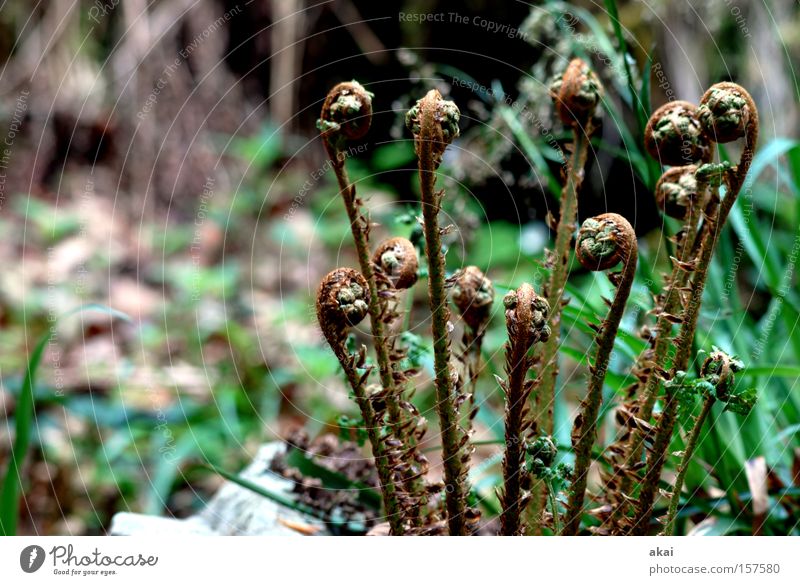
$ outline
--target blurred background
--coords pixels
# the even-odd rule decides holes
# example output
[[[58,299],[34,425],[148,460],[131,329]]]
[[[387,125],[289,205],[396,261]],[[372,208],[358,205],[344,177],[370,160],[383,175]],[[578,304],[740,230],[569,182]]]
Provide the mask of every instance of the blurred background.
[[[323,345],[314,320],[313,295],[321,277],[336,266],[355,265],[348,223],[314,125],[323,99],[334,83],[355,78],[375,94],[373,127],[348,164],[377,225],[373,236],[404,235],[418,242],[416,160],[402,117],[413,102],[434,86],[462,108],[462,136],[447,153],[440,185],[447,187],[448,270],[473,263],[489,274],[501,295],[524,281],[541,286],[550,214],[558,215],[561,149],[570,137],[553,114],[547,90],[550,79],[575,55],[590,61],[606,87],[602,131],[594,138],[578,211],[582,219],[607,210],[623,214],[636,226],[642,252],[640,272],[609,375],[603,441],[614,439],[611,409],[630,384],[629,366],[645,344],[638,337],[669,261],[666,236],[677,227],[659,214],[651,193],[661,171],[640,146],[643,126],[652,109],[673,98],[697,101],[709,84],[730,78],[751,90],[761,114],[761,149],[714,260],[701,319],[698,351],[718,346],[745,360],[743,382],[759,388],[760,404],[746,420],[718,412],[686,483],[697,495],[697,506],[720,517],[711,532],[746,533],[768,501],[764,533],[792,534],[800,506],[800,302],[795,271],[800,245],[800,153],[796,64],[800,60],[800,10],[793,0],[605,2],[398,1],[392,5],[364,0],[154,0],[11,0],[0,4],[0,389],[0,470],[5,471],[19,431],[18,407],[28,364],[40,340],[46,340],[33,392],[30,444],[21,470],[20,533],[96,534],[105,532],[115,511],[185,516],[200,508],[221,481],[203,462],[235,472],[252,459],[258,444],[297,432],[351,436],[347,417],[357,415],[333,355]],[[585,385],[585,354],[610,289],[606,279],[574,269],[569,284],[556,424],[559,442],[568,445],[573,410]],[[503,398],[488,374],[479,387],[474,486],[490,513],[499,471]],[[420,367],[415,402],[430,419],[429,446],[436,447],[425,284],[406,298],[413,358]],[[500,371],[505,334],[500,302],[486,341],[487,372]]]

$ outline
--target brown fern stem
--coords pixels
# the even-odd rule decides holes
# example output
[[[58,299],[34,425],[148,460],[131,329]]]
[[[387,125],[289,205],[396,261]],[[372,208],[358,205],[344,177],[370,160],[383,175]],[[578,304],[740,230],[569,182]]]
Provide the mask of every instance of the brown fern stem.
[[[316,299],[317,318],[325,337],[343,369],[353,392],[355,400],[360,410],[374,456],[384,504],[392,533],[398,535],[404,532],[403,516],[397,496],[397,490],[381,433],[382,425],[377,416],[366,390],[368,371],[363,367],[366,360],[366,349],[363,345],[358,355],[351,355],[346,348],[346,339],[348,329],[362,320],[368,311],[366,300],[366,280],[361,274],[351,268],[339,268],[328,274],[321,282]],[[359,373],[358,368],[365,369],[364,373]]]
[[[490,319],[495,292],[492,282],[476,266],[466,266],[457,272],[452,279],[453,283],[451,295],[451,299],[461,317],[464,326],[462,338],[462,350],[458,359],[464,366],[465,377],[468,382],[466,395],[458,397],[460,401],[468,400],[466,430],[469,435],[472,431],[472,421],[477,412],[475,401],[478,380],[481,370],[483,340]]]
[[[719,235],[740,192],[753,158],[757,144],[759,129],[757,108],[747,91],[733,83],[721,83],[711,87],[702,98],[700,108],[706,111],[700,115],[708,133],[720,140],[729,141],[744,137],[744,147],[739,164],[727,174],[727,193],[720,203],[715,216],[710,219],[703,235],[689,298],[682,314],[682,324],[676,343],[677,350],[670,374],[670,379],[679,371],[685,371],[690,360],[708,270]],[[658,422],[654,444],[648,460],[647,470],[637,504],[631,534],[642,534],[647,531],[661,474],[677,417],[678,400],[676,394],[667,392],[663,411]],[[735,133],[730,132],[730,122],[733,117],[739,125]],[[738,115],[731,115],[735,105],[739,110]]]
[[[503,461],[503,489],[500,498],[503,509],[501,513],[501,535],[517,535],[522,533],[522,515],[527,499],[523,489],[531,482],[525,467],[525,439],[532,422],[528,415],[529,411],[528,400],[532,389],[533,381],[526,378],[533,361],[528,351],[535,342],[547,339],[551,333],[547,323],[549,307],[544,299],[535,294],[530,284],[523,284],[515,291],[508,294],[505,299],[508,340],[506,347],[506,366],[507,379],[501,384],[505,394],[505,455]]]
[[[391,453],[399,464],[395,470],[399,475],[403,486],[399,499],[407,520],[414,529],[421,529],[427,520],[428,493],[425,483],[425,476],[428,470],[428,460],[419,449],[419,444],[426,431],[426,423],[412,403],[403,397],[411,372],[403,369],[402,362],[408,356],[405,348],[400,345],[392,326],[400,317],[398,310],[398,294],[414,285],[418,278],[418,260],[416,250],[410,241],[401,237],[392,237],[380,243],[373,253],[372,259],[381,300],[381,318],[386,327],[390,363],[404,418],[402,427],[398,428],[396,435],[403,438],[393,448]]]
[[[563,297],[568,274],[569,257],[572,237],[574,231],[578,205],[578,192],[582,183],[583,171],[587,159],[589,142],[589,130],[577,127],[573,128],[573,152],[567,167],[567,181],[562,191],[559,222],[557,227],[552,270],[545,291],[545,296],[552,310],[549,324],[551,331],[549,339],[540,346],[535,360],[539,365],[539,371],[535,381],[533,418],[537,433],[551,435],[553,431],[553,409],[555,398],[555,389],[558,372],[558,350],[560,342],[560,329],[561,315],[564,304]],[[535,482],[530,503],[526,514],[529,534],[541,534],[541,521],[546,504],[547,486],[540,480]]]
[[[405,515],[402,511],[397,498],[397,489],[386,453],[383,444],[383,440],[380,434],[381,424],[376,418],[374,410],[366,392],[364,376],[359,374],[356,368],[353,357],[345,352],[343,345],[340,351],[334,350],[353,391],[355,400],[360,410],[365,426],[374,457],[387,517],[393,535],[402,535],[405,531],[403,520]]]
[[[716,401],[716,397],[712,394],[708,394],[703,402],[702,408],[696,419],[687,439],[682,458],[678,468],[678,473],[674,483],[666,520],[664,534],[671,537],[674,533],[675,527],[675,521],[681,493],[689,466],[694,454],[702,428],[710,413],[713,405]]]
[[[635,414],[637,418],[643,421],[650,421],[657,397],[659,386],[658,368],[662,368],[667,358],[673,337],[672,332],[674,315],[680,311],[680,291],[686,286],[691,273],[687,266],[696,254],[694,247],[698,234],[698,226],[702,205],[707,199],[708,184],[701,180],[697,182],[695,196],[686,210],[684,223],[678,235],[677,261],[673,260],[673,269],[667,281],[657,316],[655,344],[651,355],[644,353],[640,355],[634,369],[647,372],[643,382],[644,386],[638,398],[638,403]],[[635,427],[631,431],[623,448],[624,452],[621,465],[617,466],[604,483],[607,491],[614,490],[620,494],[626,495],[630,492],[633,480],[630,472],[641,460],[644,447],[645,434]],[[629,501],[622,497],[603,522],[606,527],[612,524],[629,509]],[[693,165],[689,167],[671,167],[676,170],[684,169],[688,172],[693,172],[697,167]],[[707,157],[713,155],[713,150],[709,149]],[[649,366],[643,362],[647,359]]]
[[[426,253],[429,273],[429,303],[432,316],[432,326],[437,409],[441,428],[447,516],[450,535],[466,535],[467,474],[470,452],[468,437],[460,427],[453,381],[449,332],[450,311],[447,305],[445,267],[438,216],[444,191],[435,191],[436,172],[447,144],[457,133],[457,114],[453,116],[451,107],[457,109],[452,102],[445,102],[437,90],[431,90],[409,113],[407,121],[415,133],[415,142],[418,159]],[[455,116],[456,132],[444,131],[442,121],[449,113],[451,120]]]
[[[556,231],[555,249],[551,259],[552,269],[545,291],[545,296],[552,310],[550,324],[552,334],[536,357],[540,372],[535,382],[534,418],[537,434],[553,435],[553,410],[558,369],[558,349],[560,338],[560,323],[563,304],[562,298],[568,274],[568,266],[572,235],[575,228],[578,204],[577,195],[581,185],[588,152],[589,139],[594,130],[594,115],[604,95],[604,89],[597,76],[583,60],[576,58],[571,60],[561,76],[557,76],[550,86],[550,93],[556,112],[563,123],[573,131],[572,156],[566,167],[566,182],[561,196],[559,221]],[[539,480],[534,486],[531,505],[527,513],[529,533],[540,534],[543,514],[546,504],[547,486]]]
[[[582,265],[591,269],[604,269],[624,261],[623,271],[617,285],[617,291],[606,319],[601,326],[595,341],[596,345],[594,364],[590,366],[591,376],[586,397],[582,403],[573,431],[573,445],[576,459],[562,534],[575,535],[579,532],[588,474],[592,459],[591,452],[596,439],[597,421],[603,398],[603,387],[615,339],[634,280],[638,257],[636,238],[633,228],[624,218],[616,214],[605,214],[586,221],[578,234],[577,253]]]
[[[735,373],[741,370],[744,364],[740,361],[722,351],[715,349],[706,359],[701,368],[701,375],[705,397],[702,408],[688,436],[681,461],[678,468],[678,474],[674,483],[667,514],[664,523],[665,527],[664,534],[670,536],[674,534],[677,511],[683,486],[688,468],[694,454],[702,428],[711,411],[714,404],[718,399],[727,402],[726,408],[730,408],[732,403],[739,403],[734,409],[741,414],[747,414],[755,402],[743,401],[739,400],[733,390],[735,386]]]
[[[564,290],[568,275],[568,268],[572,237],[575,227],[578,203],[577,195],[582,181],[583,169],[587,158],[589,141],[588,136],[576,128],[573,132],[573,153],[568,166],[567,182],[562,192],[559,221],[556,236],[552,270],[546,289],[546,299],[553,309],[550,319],[551,337],[541,347],[538,359],[541,364],[541,370],[536,383],[537,394],[534,415],[537,422],[537,432],[552,435],[554,392],[558,370],[557,354],[560,341],[560,327]]]
[[[389,357],[388,343],[381,314],[382,306],[370,253],[368,237],[369,227],[369,219],[361,213],[355,191],[355,187],[350,181],[345,164],[345,154],[330,144],[328,140],[323,141],[339,184],[341,194],[350,224],[360,269],[368,284],[370,302],[369,307],[370,322],[381,383],[386,393],[387,410],[392,427],[399,427],[403,418],[395,388]]]
[[[522,398],[527,398],[530,392],[523,389],[527,372],[531,365],[526,352],[520,345],[512,343],[509,349],[507,361],[508,377],[507,405],[505,419],[505,440],[506,450],[503,462],[503,476],[504,484],[503,503],[501,515],[501,535],[516,535],[520,533],[521,524],[522,498],[522,479],[524,464],[523,415],[526,408]]]

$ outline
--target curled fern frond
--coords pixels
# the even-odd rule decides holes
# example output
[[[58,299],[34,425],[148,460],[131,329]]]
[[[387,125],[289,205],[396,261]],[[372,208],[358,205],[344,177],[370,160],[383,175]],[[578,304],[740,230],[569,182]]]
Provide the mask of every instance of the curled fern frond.
[[[595,271],[603,271],[613,267],[622,262],[626,262],[636,248],[636,237],[633,228],[625,218],[615,213],[607,213],[585,220],[578,233],[576,245],[576,256],[583,267]]]
[[[451,362],[450,329],[450,312],[447,304],[445,264],[438,217],[444,192],[435,190],[436,172],[446,148],[459,134],[458,122],[461,113],[453,102],[444,100],[438,90],[431,90],[410,109],[406,116],[406,124],[413,135],[418,164],[426,254],[428,262],[429,276],[428,281],[434,353],[434,362],[437,409],[441,429],[447,518],[450,534],[458,536],[468,533],[467,520],[468,472],[471,449],[468,435],[459,422],[459,400],[464,397],[455,383],[461,384]]]
[[[531,286],[525,283],[516,290],[508,293],[503,299],[505,310],[506,322],[509,335],[509,340],[512,345],[518,346],[521,351],[526,351],[536,342],[545,341],[549,338],[551,331],[547,323],[550,310],[549,304],[544,298],[536,294]]]
[[[546,341],[551,334],[548,322],[550,308],[546,300],[535,293],[530,284],[522,284],[517,290],[509,292],[504,299],[508,339],[506,346],[506,380],[501,380],[500,384],[505,394],[505,435],[506,449],[503,461],[503,489],[499,496],[503,510],[501,514],[501,535],[515,535],[523,532],[522,514],[529,499],[529,471],[525,464],[525,439],[533,422],[529,416],[527,403],[533,387],[533,381],[526,378],[533,361],[528,352],[534,343]]]
[[[382,433],[385,402],[379,400],[367,390],[367,379],[369,370],[366,364],[366,347],[362,346],[356,351],[351,353],[346,346],[347,331],[367,315],[369,294],[367,282],[362,274],[352,268],[337,268],[323,278],[317,292],[316,307],[318,321],[324,335],[342,367],[362,416],[366,433],[369,439],[374,457],[384,504],[393,534],[401,534],[405,531],[404,516],[400,503],[394,470],[398,467],[398,457],[392,452],[394,448],[391,433],[387,436]]]
[[[372,119],[372,100],[373,94],[369,92],[357,81],[338,83],[328,93],[322,107],[320,117],[317,122],[317,128],[328,141],[335,142],[338,137],[348,140],[358,140],[364,137],[370,128]]]
[[[492,281],[488,278],[476,266],[467,266],[458,271],[453,279],[453,285],[451,293],[451,300],[458,310],[465,323],[475,332],[481,331],[487,323],[491,315],[491,310],[494,300],[495,293]]]
[[[694,262],[697,267],[690,282],[689,293],[693,301],[685,303],[681,317],[681,328],[674,343],[676,350],[671,366],[673,375],[676,371],[686,370],[690,359],[700,313],[701,301],[708,274],[708,270],[721,232],[741,190],[754,156],[759,134],[759,120],[756,107],[746,90],[734,86],[716,87],[730,93],[719,97],[719,91],[715,94],[723,101],[718,104],[713,100],[710,93],[703,97],[710,113],[705,122],[713,129],[718,122],[717,139],[739,136],[742,129],[731,129],[744,124],[744,143],[739,163],[728,172],[720,168],[707,169],[713,175],[723,171],[727,187],[724,198],[720,201],[716,196],[715,212],[709,216],[699,237],[700,244]],[[654,442],[648,457],[648,466],[638,500],[632,530],[632,534],[641,534],[646,531],[652,512],[658,485],[676,421],[678,401],[668,393],[659,421]],[[739,97],[745,98],[746,111],[740,108]],[[731,108],[739,112],[732,115]]]
[[[332,346],[342,343],[347,331],[352,327],[361,322],[368,313],[368,287],[366,279],[357,271],[351,268],[337,268],[324,277],[318,289],[316,301],[317,317],[324,335]]]
[[[422,158],[424,150],[422,143],[427,143],[432,160],[426,162],[435,168],[439,166],[443,154],[447,146],[460,135],[459,123],[460,117],[460,110],[453,101],[444,100],[439,91],[434,89],[429,91],[425,97],[420,99],[406,114],[405,121],[407,127],[415,138],[415,147],[418,157]],[[424,119],[429,114],[428,123]]]
[[[604,89],[598,77],[585,61],[576,57],[570,61],[563,74],[557,77],[550,85],[549,92],[561,121],[568,126],[586,126],[593,116],[603,97]]]
[[[586,396],[582,402],[572,430],[572,441],[575,454],[575,465],[562,534],[573,535],[579,533],[589,469],[592,461],[591,453],[596,437],[599,412],[602,404],[604,383],[614,343],[634,279],[638,257],[638,250],[635,231],[627,220],[618,214],[608,213],[585,220],[580,229],[576,243],[576,254],[581,264],[588,269],[597,271],[610,269],[620,263],[624,264],[622,273],[611,278],[618,288],[606,318],[600,327],[595,340],[596,350],[593,363],[590,367],[590,378]]]
[[[418,278],[418,260],[415,247],[408,239],[400,237],[393,237],[382,242],[373,253],[372,261],[383,273],[389,280],[395,289],[408,289],[416,283]]]
[[[550,317],[551,334],[548,340],[537,348],[537,360],[542,366],[535,382],[534,418],[537,432],[549,434],[554,433],[554,416],[555,390],[559,367],[558,351],[559,347],[561,315],[566,303],[564,293],[569,272],[569,261],[578,209],[578,196],[584,177],[590,139],[596,127],[596,110],[603,96],[603,89],[597,77],[581,59],[573,59],[564,72],[551,86],[550,93],[559,117],[572,130],[571,154],[565,168],[565,183],[562,190],[559,208],[559,215],[553,251],[547,262],[551,272],[542,292],[552,309]],[[541,534],[541,525],[545,504],[544,486],[540,483],[534,487],[533,501],[526,514],[530,535]]]
[[[651,116],[645,128],[644,143],[646,149],[651,156],[665,165],[674,166],[686,165],[708,160],[711,153],[710,140],[698,118],[696,105],[684,101],[671,101],[657,109]]]
[[[723,351],[715,348],[704,361],[701,367],[700,375],[711,384],[715,387],[717,399],[724,400],[728,396],[735,383],[735,374],[744,368],[744,364],[738,359],[729,355]]]
[[[745,136],[753,123],[757,123],[757,111],[751,96],[743,87],[731,82],[721,82],[710,87],[702,97],[697,112],[698,118],[708,136],[717,143],[726,143],[735,141]]]
[[[755,402],[755,390],[735,392],[735,374],[744,368],[744,364],[738,359],[715,347],[701,366],[700,379],[687,383],[683,372],[678,372],[670,383],[672,385],[678,384],[683,387],[694,387],[702,390],[705,395],[702,407],[686,439],[686,443],[673,487],[672,493],[665,522],[665,535],[674,535],[676,515],[687,471],[696,449],[701,432],[714,404],[718,400],[726,402],[726,409],[744,415],[748,414]]]
[[[698,169],[697,165],[688,165],[684,166],[672,167],[662,174],[655,187],[655,194],[657,205],[667,216],[682,220],[686,219],[698,197],[698,183],[695,173]],[[702,202],[699,203],[702,209]]]

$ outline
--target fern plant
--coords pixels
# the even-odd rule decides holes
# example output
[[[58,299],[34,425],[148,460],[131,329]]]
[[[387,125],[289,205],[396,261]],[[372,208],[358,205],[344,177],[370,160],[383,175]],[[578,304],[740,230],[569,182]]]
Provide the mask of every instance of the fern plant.
[[[708,269],[721,230],[742,187],[758,138],[758,114],[746,90],[730,82],[712,86],[698,105],[673,101],[654,112],[645,128],[644,148],[659,162],[669,166],[655,186],[654,195],[663,212],[680,220],[672,271],[657,299],[655,327],[644,330],[648,345],[633,369],[637,381],[628,401],[618,407],[619,434],[601,461],[601,492],[588,485],[589,471],[595,463],[603,393],[614,346],[637,271],[638,246],[634,228],[622,215],[607,213],[585,220],[573,244],[577,261],[591,272],[622,268],[607,275],[616,291],[605,320],[594,328],[588,384],[572,429],[573,467],[557,462],[558,450],[552,438],[552,404],[558,376],[557,358],[579,190],[590,136],[596,126],[595,111],[604,94],[597,77],[581,59],[574,59],[550,88],[556,113],[574,135],[553,252],[547,259],[550,275],[540,295],[527,283],[509,292],[503,300],[508,338],[505,348],[505,378],[494,376],[505,402],[502,486],[498,489],[500,534],[645,534],[655,525],[654,505],[669,446],[680,429],[676,422],[703,396],[701,409],[688,433],[665,520],[665,533],[672,534],[685,476],[712,408],[718,401],[743,414],[753,405],[754,393],[735,391],[733,381],[741,363],[716,349],[705,361],[698,379],[690,381],[685,372],[695,353],[694,340]],[[478,267],[468,265],[448,277],[442,236],[450,229],[439,222],[445,191],[435,187],[446,148],[459,134],[459,108],[432,89],[408,111],[405,122],[413,137],[417,157],[432,342],[436,413],[440,430],[443,482],[430,481],[427,460],[420,448],[427,422],[411,402],[416,370],[406,368],[398,295],[418,282],[419,262],[412,242],[393,236],[370,251],[370,221],[346,173],[345,144],[363,137],[370,126],[372,95],[356,82],[338,84],[326,98],[318,125],[349,217],[359,269],[340,267],[322,279],[317,300],[318,321],[348,380],[372,449],[390,533],[472,535],[482,526],[468,474],[474,449],[472,424],[478,409],[475,398],[482,367],[481,345],[492,315],[494,284]],[[365,346],[353,350],[347,342],[348,330],[369,315],[376,368],[370,365]],[[737,165],[714,161],[716,143],[744,139],[743,155]],[[448,295],[464,325],[461,351],[452,349],[453,324]],[[378,384],[370,383],[372,369],[377,369]],[[587,511],[587,499],[601,505]]]

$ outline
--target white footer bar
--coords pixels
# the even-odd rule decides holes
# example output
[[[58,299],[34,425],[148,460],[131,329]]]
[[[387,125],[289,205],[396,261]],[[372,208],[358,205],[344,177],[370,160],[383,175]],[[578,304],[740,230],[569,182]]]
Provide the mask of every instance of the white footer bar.
[[[509,583],[508,578],[523,583],[567,582],[605,583],[680,582],[715,583],[800,583],[800,540],[792,537],[701,537],[693,538],[625,537],[524,538],[478,537],[454,538],[308,537],[286,538],[256,537],[150,537],[17,537],[0,539],[0,583],[98,582],[119,584],[170,583],[266,584],[321,583],[327,585],[367,583],[378,585],[421,583]]]

